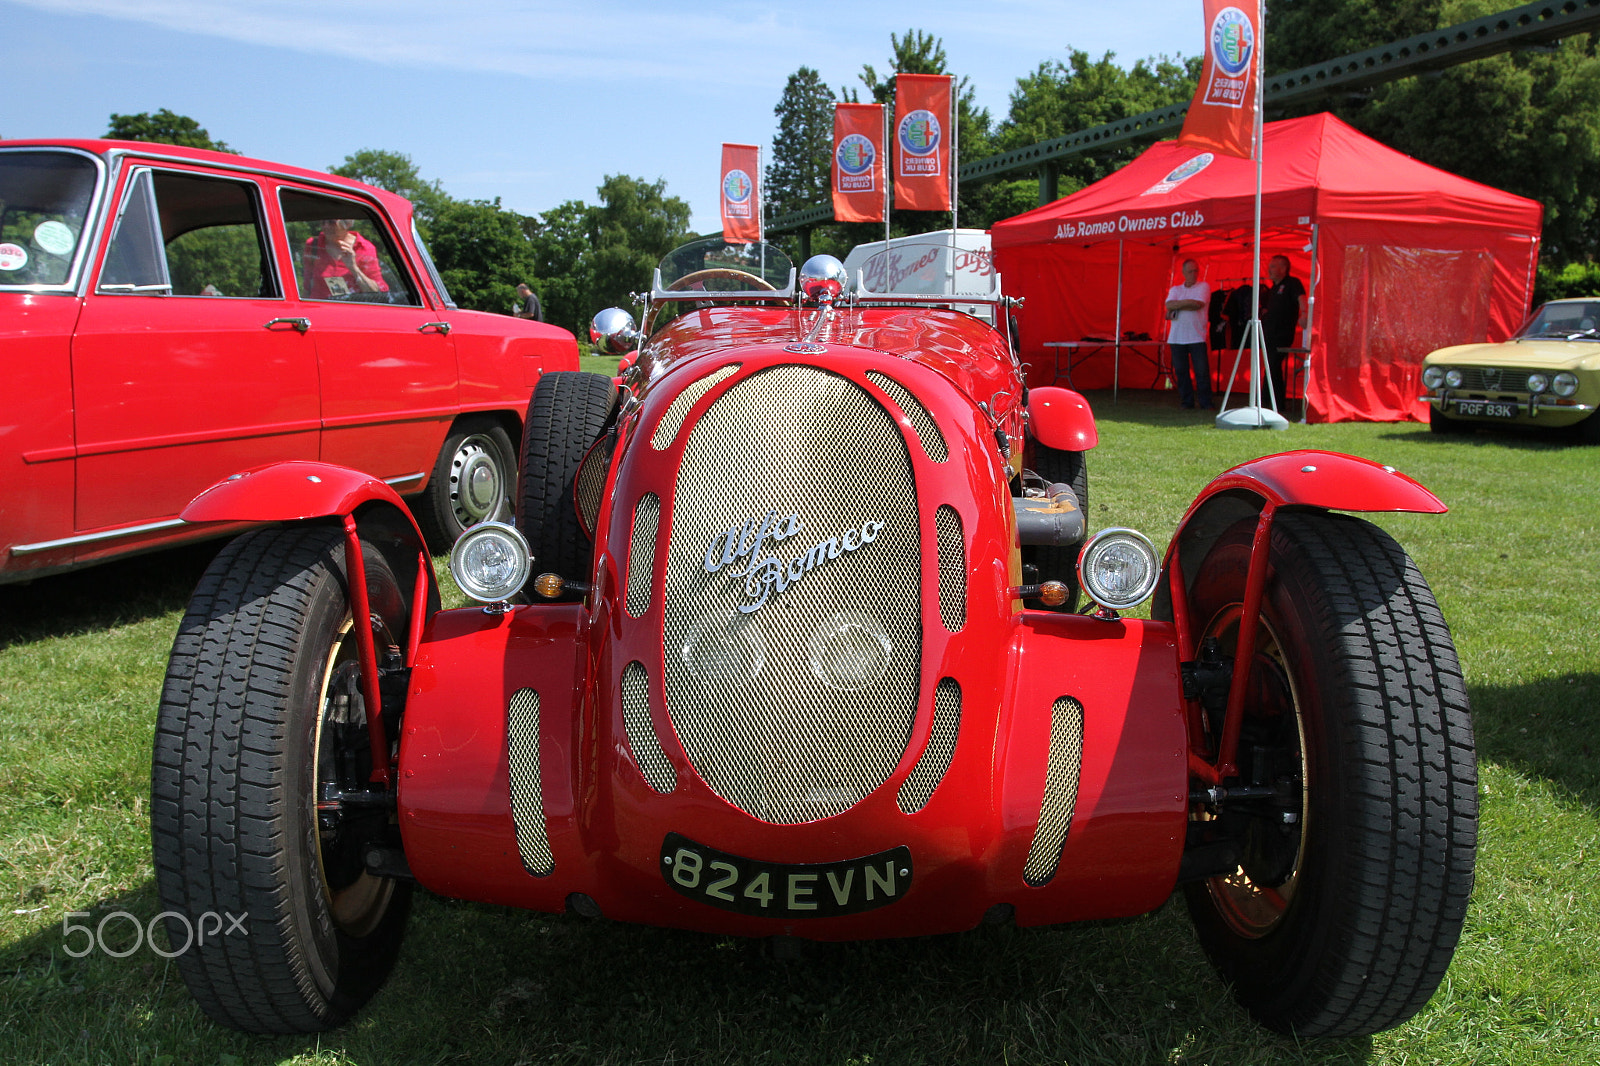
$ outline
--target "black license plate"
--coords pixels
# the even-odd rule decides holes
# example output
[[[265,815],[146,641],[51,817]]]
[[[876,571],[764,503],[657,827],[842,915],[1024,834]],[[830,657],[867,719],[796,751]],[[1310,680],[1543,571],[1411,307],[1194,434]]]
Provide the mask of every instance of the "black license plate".
[[[1466,416],[1481,416],[1501,418],[1514,418],[1518,413],[1518,405],[1510,402],[1478,401],[1458,401],[1456,408],[1456,414]]]
[[[668,884],[681,894],[705,904],[748,915],[789,919],[828,917],[862,912],[891,904],[906,895],[913,877],[910,848],[903,846],[869,856],[834,862],[810,864],[785,864],[754,860],[708,848],[674,832],[664,838],[661,853],[661,870]]]

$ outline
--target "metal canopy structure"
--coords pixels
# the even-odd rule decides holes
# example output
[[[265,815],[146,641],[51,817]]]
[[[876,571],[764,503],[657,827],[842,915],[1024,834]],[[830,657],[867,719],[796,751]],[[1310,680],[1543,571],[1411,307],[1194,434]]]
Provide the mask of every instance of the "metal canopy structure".
[[[1556,3],[1535,2],[1453,26],[1264,78],[1265,103],[1268,108],[1308,102],[1326,94],[1351,92],[1513,50],[1548,45],[1564,38],[1600,29],[1600,0],[1564,0]],[[1183,103],[1151,111],[964,164],[957,171],[960,183],[979,182],[1018,172],[1034,171],[1039,175],[1041,205],[1056,200],[1056,162],[1095,150],[1146,142],[1180,130],[1189,105]],[[801,230],[833,221],[831,204],[780,215],[767,223],[767,233]]]

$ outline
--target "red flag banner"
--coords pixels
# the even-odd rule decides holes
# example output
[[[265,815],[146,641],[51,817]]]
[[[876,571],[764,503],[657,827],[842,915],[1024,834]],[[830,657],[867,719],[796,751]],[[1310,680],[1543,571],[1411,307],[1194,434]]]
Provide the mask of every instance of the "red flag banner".
[[[895,116],[895,206],[908,210],[951,211],[951,147],[953,131],[953,76],[897,73]]]
[[[759,146],[724,143],[722,149],[720,200],[724,242],[742,244],[758,241],[762,238],[760,198],[758,183],[759,167]]]
[[[1205,0],[1206,47],[1200,80],[1178,140],[1179,144],[1244,158],[1253,157],[1260,50],[1260,18],[1256,0],[1215,0]]]
[[[844,222],[874,222],[884,220],[885,194],[884,107],[880,104],[861,104],[835,103],[832,176],[832,197],[834,220]]]

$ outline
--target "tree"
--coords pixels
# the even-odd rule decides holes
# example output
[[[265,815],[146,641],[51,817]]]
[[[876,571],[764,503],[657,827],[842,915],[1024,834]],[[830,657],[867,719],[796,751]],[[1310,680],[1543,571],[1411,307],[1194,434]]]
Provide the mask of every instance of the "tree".
[[[765,199],[768,215],[780,215],[829,202],[832,159],[833,95],[815,70],[803,66],[790,76],[774,113],[778,121],[765,182]]]
[[[690,206],[681,199],[666,195],[664,179],[651,183],[624,175],[608,175],[598,189],[600,204],[588,210],[586,222],[591,248],[589,259],[592,287],[583,321],[605,306],[630,304],[629,293],[647,288],[657,262],[689,235]]]
[[[1600,257],[1600,63],[1592,36],[1569,37],[1551,47],[1503,54],[1380,85],[1363,97],[1318,102],[1302,110],[1328,109],[1380,142],[1447,171],[1542,202],[1546,212],[1541,258],[1553,266]],[[1268,9],[1265,55],[1272,70],[1292,69],[1403,37],[1464,22],[1502,9],[1500,0],[1297,0]]]
[[[346,156],[343,163],[328,168],[331,173],[363,182],[397,194],[411,201],[416,208],[420,225],[424,230],[452,200],[444,190],[441,182],[436,179],[430,182],[422,178],[409,155],[385,150],[363,149]]]
[[[540,216],[528,230],[534,256],[534,281],[529,282],[540,296],[546,321],[562,326],[581,336],[587,336],[588,320],[599,307],[591,296],[593,290],[592,267],[588,254],[591,247],[588,224],[591,206],[579,200],[569,200]]]
[[[508,313],[513,303],[515,286],[535,275],[534,247],[524,232],[521,216],[502,208],[498,198],[492,200],[446,201],[433,221],[429,238],[430,249],[444,281],[459,306],[475,310]]]
[[[213,140],[207,131],[194,119],[163,108],[154,114],[144,113],[125,115],[111,113],[106,138],[150,142],[207,149],[238,154],[224,142]]]

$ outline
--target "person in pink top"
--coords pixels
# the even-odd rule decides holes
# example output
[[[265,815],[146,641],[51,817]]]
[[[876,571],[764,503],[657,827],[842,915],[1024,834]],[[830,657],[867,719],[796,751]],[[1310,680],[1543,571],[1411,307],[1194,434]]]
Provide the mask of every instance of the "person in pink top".
[[[1213,408],[1207,350],[1207,312],[1210,296],[1209,284],[1198,279],[1198,264],[1192,259],[1186,259],[1181,266],[1183,283],[1169,288],[1165,305],[1169,326],[1167,337],[1181,406],[1186,409],[1193,409],[1197,402],[1202,409]]]
[[[304,295],[311,299],[337,299],[364,292],[388,292],[388,287],[384,280],[374,245],[354,230],[354,220],[331,219],[323,222],[321,232],[307,240],[303,252],[304,277],[308,290]]]

